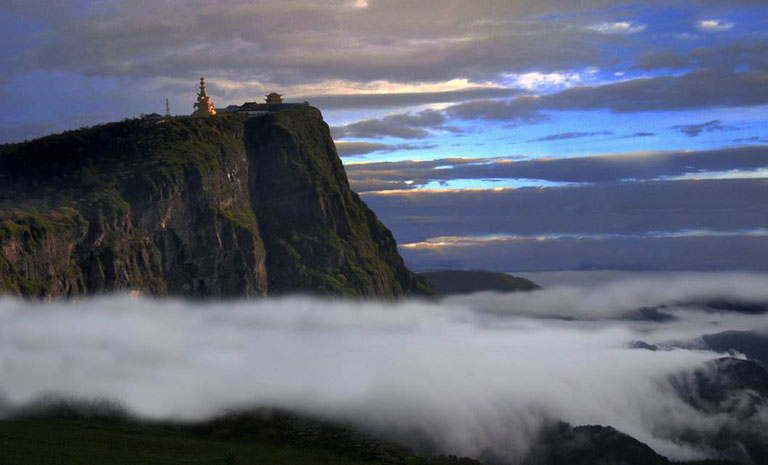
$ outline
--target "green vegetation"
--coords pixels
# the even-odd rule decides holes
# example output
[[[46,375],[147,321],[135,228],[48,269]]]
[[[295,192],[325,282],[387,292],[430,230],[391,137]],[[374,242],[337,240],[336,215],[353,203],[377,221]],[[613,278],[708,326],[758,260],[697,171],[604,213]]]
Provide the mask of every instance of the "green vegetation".
[[[277,465],[287,464],[390,465],[482,465],[478,461],[462,457],[418,454],[398,444],[375,438],[353,427],[309,418],[282,411],[263,409],[227,414],[206,422],[188,423],[147,421],[135,419],[110,403],[68,403],[49,404],[0,421],[0,464],[5,465],[75,465],[128,464],[159,465],[190,464],[208,465],[264,464]],[[573,427],[563,422],[544,429],[530,456],[521,463],[529,465],[738,465],[728,460],[708,460],[689,462],[671,462],[642,443],[610,427],[592,426]]]
[[[197,464],[229,465],[234,464],[327,464],[354,465],[374,462],[359,460],[318,448],[304,448],[290,444],[276,444],[257,439],[251,441],[209,437],[170,427],[137,426],[72,420],[19,420],[15,421],[0,421],[0,447],[3,465],[38,465],[142,464],[146,465]]]
[[[406,269],[390,233],[351,190],[328,129],[318,110],[308,107],[251,118],[239,114],[203,118],[181,117],[158,121],[128,120],[54,135],[24,143],[0,146],[0,292],[43,297],[129,290],[195,296],[249,296],[293,292],[396,298],[407,293],[434,294],[434,290],[423,280]]]
[[[228,207],[217,206],[215,209],[219,215],[238,227],[253,234],[258,234],[258,224],[252,209],[235,209]]]
[[[476,461],[451,457],[418,455],[399,445],[375,439],[350,427],[300,417],[283,412],[263,410],[227,415],[207,422],[188,424],[139,421],[105,405],[74,406],[58,404],[42,413],[33,413],[0,422],[0,462],[4,465],[38,465],[142,464],[146,465],[199,464],[225,465],[240,464],[294,464],[385,465],[480,465]]]
[[[165,244],[155,234],[164,227],[168,207],[161,206],[187,194],[183,206],[194,213],[196,225],[204,225],[217,215],[219,224],[227,223],[252,235],[257,233],[255,217],[246,204],[219,210],[218,204],[235,194],[221,165],[246,156],[242,139],[245,117],[233,115],[219,118],[178,118],[162,121],[127,120],[59,134],[20,144],[0,146],[0,216],[0,292],[42,297],[63,294],[132,289],[140,289],[154,293],[169,293],[168,281],[179,277],[162,276],[160,266]],[[191,287],[188,283],[178,282],[177,288]],[[206,251],[212,248],[203,242]],[[257,291],[244,290],[249,295]]]
[[[446,270],[419,273],[420,275],[432,284],[443,296],[452,295],[467,294],[484,291],[505,292],[515,292],[541,290],[539,285],[527,279],[499,272],[478,271]]]

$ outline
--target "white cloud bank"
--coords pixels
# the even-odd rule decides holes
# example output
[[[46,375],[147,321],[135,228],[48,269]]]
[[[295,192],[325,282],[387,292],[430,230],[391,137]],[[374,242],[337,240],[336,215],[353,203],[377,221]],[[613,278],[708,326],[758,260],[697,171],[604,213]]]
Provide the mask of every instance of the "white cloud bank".
[[[588,26],[585,29],[603,34],[617,34],[628,35],[638,33],[644,31],[648,25],[635,23],[627,21],[621,21],[619,22],[605,22]]]
[[[718,275],[723,282],[713,291],[713,280],[692,276],[611,283],[608,287],[557,288],[532,294],[502,296],[482,295],[433,303],[414,301],[399,304],[347,302],[294,297],[276,300],[198,304],[180,301],[107,297],[76,302],[39,304],[10,299],[0,300],[0,397],[9,405],[22,405],[45,395],[115,399],[137,414],[153,418],[201,419],[231,408],[261,406],[280,407],[353,423],[406,440],[419,432],[441,451],[477,457],[488,453],[514,464],[525,454],[543,420],[558,419],[577,424],[608,424],[651,445],[656,451],[677,459],[697,457],[705,453],[669,440],[669,432],[684,429],[713,431],[729,420],[696,412],[671,394],[665,377],[692,368],[719,355],[710,352],[680,349],[660,352],[627,349],[629,342],[681,339],[712,332],[712,321],[721,322],[717,329],[767,329],[764,316],[703,314],[692,310],[677,309],[679,320],[665,324],[609,320],[577,321],[537,319],[531,317],[552,313],[613,319],[629,306],[671,299],[707,298],[718,290],[733,298],[760,299],[766,296],[765,276]]]
[[[697,27],[701,30],[707,32],[721,32],[728,31],[734,28],[735,23],[726,21],[719,19],[712,19],[708,20],[703,20],[698,22]]]

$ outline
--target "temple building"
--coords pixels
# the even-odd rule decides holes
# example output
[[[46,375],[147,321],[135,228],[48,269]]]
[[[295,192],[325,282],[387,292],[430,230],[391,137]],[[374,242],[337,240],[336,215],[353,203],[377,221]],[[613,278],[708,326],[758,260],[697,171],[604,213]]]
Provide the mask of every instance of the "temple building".
[[[202,76],[200,79],[200,88],[197,101],[194,105],[194,109],[193,116],[209,116],[216,115],[216,111],[213,103],[211,99],[207,94],[205,80]]]
[[[283,104],[282,95],[274,92],[270,93],[270,94],[266,95],[266,103],[271,105],[272,104]]]
[[[275,92],[267,94],[265,103],[251,102],[245,102],[241,105],[231,105],[218,111],[221,113],[232,113],[245,114],[251,116],[259,116],[271,112],[294,108],[301,108],[310,106],[308,102],[298,103],[284,103],[282,95]]]

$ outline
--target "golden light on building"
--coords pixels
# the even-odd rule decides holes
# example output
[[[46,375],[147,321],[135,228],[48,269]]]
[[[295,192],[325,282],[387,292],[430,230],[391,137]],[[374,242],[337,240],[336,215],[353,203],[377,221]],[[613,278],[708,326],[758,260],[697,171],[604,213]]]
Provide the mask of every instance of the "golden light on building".
[[[211,99],[207,94],[205,80],[202,76],[200,79],[200,89],[198,95],[198,100],[194,105],[194,109],[193,116],[211,116],[217,114],[213,103]]]
[[[266,96],[266,103],[269,104],[281,104],[283,103],[282,96],[283,95],[273,92],[267,95]]]

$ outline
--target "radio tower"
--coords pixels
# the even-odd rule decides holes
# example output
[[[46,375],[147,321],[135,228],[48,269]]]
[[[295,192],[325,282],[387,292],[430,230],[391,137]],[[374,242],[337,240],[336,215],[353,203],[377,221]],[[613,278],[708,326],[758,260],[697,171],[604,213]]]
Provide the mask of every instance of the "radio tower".
[[[169,101],[166,97],[166,108],[165,117],[170,119],[171,115]]]

